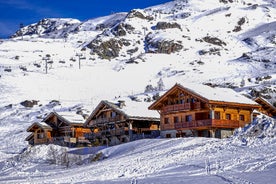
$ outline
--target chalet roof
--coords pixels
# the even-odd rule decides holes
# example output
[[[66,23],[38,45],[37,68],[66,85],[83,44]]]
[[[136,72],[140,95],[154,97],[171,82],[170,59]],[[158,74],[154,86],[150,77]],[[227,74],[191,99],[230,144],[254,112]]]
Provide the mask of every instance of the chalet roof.
[[[128,119],[152,120],[160,121],[160,115],[158,112],[154,112],[154,113],[148,110],[149,103],[147,102],[139,102],[128,100],[130,101],[125,102],[125,106],[121,106],[123,107],[121,109],[118,105],[117,108],[120,108],[128,117]]]
[[[153,111],[149,111],[147,107],[148,107],[149,103],[145,102],[135,102],[130,100],[121,102],[123,105],[118,101],[119,102],[111,102],[106,100],[102,100],[93,111],[90,115],[88,119],[86,120],[85,125],[94,117],[103,105],[105,105],[110,108],[111,108],[116,112],[123,115],[129,120],[143,120],[160,121],[160,116],[157,112]]]
[[[58,115],[65,119],[71,124],[83,124],[85,120],[84,120],[83,116],[72,112],[59,112]]]
[[[76,112],[52,112],[46,116],[43,121],[45,122],[50,118],[54,116],[55,116],[59,119],[65,123],[69,125],[83,125],[85,120],[84,120],[83,116],[80,115],[75,113]]]
[[[155,109],[157,104],[163,100],[168,95],[173,91],[177,89],[183,90],[189,93],[194,96],[199,98],[207,103],[212,104],[222,104],[220,103],[227,104],[236,104],[245,105],[249,106],[260,107],[260,105],[254,101],[238,93],[231,89],[227,88],[217,88],[219,87],[214,88],[206,85],[198,84],[185,84],[185,86],[183,86],[179,84],[176,84],[170,89],[148,108],[154,110]]]
[[[262,108],[273,116],[276,116],[276,107],[275,107],[266,100],[265,99],[261,97],[258,97],[254,100],[263,106],[262,107]]]
[[[25,138],[25,141],[29,141],[30,140],[34,137],[34,133],[32,132],[30,135]]]
[[[33,132],[33,128],[38,127],[43,128],[41,129],[45,129],[52,130],[52,127],[51,127],[47,124],[44,122],[36,122],[34,123],[30,126],[27,128],[27,132]]]

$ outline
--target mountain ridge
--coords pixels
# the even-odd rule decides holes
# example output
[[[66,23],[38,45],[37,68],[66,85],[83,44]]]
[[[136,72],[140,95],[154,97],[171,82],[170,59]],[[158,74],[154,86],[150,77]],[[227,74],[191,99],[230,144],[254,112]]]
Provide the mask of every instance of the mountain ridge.
[[[134,9],[126,13],[117,13],[84,21],[70,18],[66,19],[42,19],[37,23],[21,28],[12,37],[1,45],[10,44],[11,41],[15,41],[11,48],[20,45],[21,41],[32,47],[34,42],[49,43],[53,42],[60,49],[65,48],[57,53],[49,47],[38,46],[43,49],[24,49],[24,52],[30,52],[28,64],[43,65],[43,55],[51,55],[52,64],[54,71],[65,62],[71,62],[70,66],[80,58],[84,66],[95,65],[99,62],[112,61],[111,68],[119,73],[132,68],[129,64],[140,64],[150,61],[153,55],[168,56],[176,62],[161,63],[155,74],[150,70],[150,77],[144,80],[144,85],[152,84],[160,78],[164,78],[165,82],[169,86],[176,82],[183,81],[196,82],[233,88],[249,86],[244,93],[254,98],[253,90],[261,92],[255,94],[269,93],[264,95],[272,104],[275,100],[275,68],[276,40],[275,21],[276,15],[275,2],[266,0],[242,1],[223,0],[206,2],[200,1],[175,0],[164,4],[141,9]],[[8,63],[27,63],[27,55],[12,57],[8,54],[3,53],[3,60],[4,66]],[[85,57],[81,58],[75,55],[84,52]],[[38,71],[44,67],[36,68],[29,67],[33,71]],[[143,90],[140,85],[138,94]],[[222,70],[222,76],[218,70]]]

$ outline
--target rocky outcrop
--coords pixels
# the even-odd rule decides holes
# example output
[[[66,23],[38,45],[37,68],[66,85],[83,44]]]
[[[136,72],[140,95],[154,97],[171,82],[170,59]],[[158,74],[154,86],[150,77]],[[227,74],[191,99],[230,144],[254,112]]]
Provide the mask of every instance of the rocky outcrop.
[[[233,3],[235,1],[233,0],[220,0],[218,1],[225,4],[229,3]]]
[[[20,29],[13,35],[10,37],[12,38],[20,36],[29,35],[42,35],[55,32],[55,31],[60,30],[68,30],[72,27],[79,24],[80,22],[76,19],[63,19],[49,18],[45,18],[34,24],[29,25]],[[65,31],[64,35],[66,33]]]
[[[218,38],[214,37],[207,36],[205,37],[201,38],[203,39],[196,39],[196,41],[203,42],[203,41],[214,45],[221,46],[226,46],[227,44],[223,41]]]
[[[112,38],[106,41],[103,41],[99,39],[96,39],[91,42],[86,46],[92,50],[90,51],[94,54],[97,54],[100,58],[109,60],[111,59],[119,56],[119,53],[123,46],[127,46],[130,44],[127,40],[123,39],[118,39]]]
[[[133,29],[136,29],[129,24],[121,23],[119,24],[112,29],[111,32],[116,36],[124,36],[128,33],[126,32],[131,33],[131,31],[135,30]]]
[[[203,49],[198,51],[199,56],[200,55],[204,55],[208,54],[209,55],[216,55],[221,56],[220,49],[218,48],[213,47],[215,48],[210,48],[207,50]]]
[[[154,27],[158,30],[162,29],[166,29],[177,28],[181,30],[181,26],[177,23],[176,22],[172,23],[166,22],[158,22],[156,26]]]
[[[146,43],[146,52],[149,53],[163,53],[170,54],[181,50],[183,47],[180,41],[171,40],[163,38],[164,39],[154,39],[152,34],[148,34],[146,37],[145,41]]]
[[[238,22],[237,23],[237,24],[233,30],[233,32],[238,32],[242,30],[241,26],[244,24],[245,24],[246,20],[243,16],[242,18],[240,18]]]
[[[20,103],[20,104],[25,107],[29,107],[29,108],[33,107],[33,106],[38,104],[38,101],[34,100],[26,100]]]
[[[150,21],[154,19],[152,16],[145,15],[140,11],[133,9],[135,10],[131,10],[127,16],[127,18],[138,18],[148,20]]]

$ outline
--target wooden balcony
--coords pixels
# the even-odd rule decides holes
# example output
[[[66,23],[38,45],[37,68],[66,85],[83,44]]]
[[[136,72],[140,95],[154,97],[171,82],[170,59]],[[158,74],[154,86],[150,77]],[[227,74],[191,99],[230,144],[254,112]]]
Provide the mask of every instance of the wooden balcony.
[[[162,113],[167,113],[177,111],[175,112],[179,111],[183,111],[196,110],[201,109],[201,103],[199,102],[195,102],[197,103],[186,103],[182,104],[168,105],[164,107],[163,107],[162,111],[164,112]]]
[[[124,119],[120,116],[114,116],[116,117],[104,118],[100,118],[93,120],[92,119],[92,124],[97,124],[106,123],[120,121]]]
[[[199,102],[194,102],[196,103],[191,103],[192,108],[191,106],[191,108],[194,110],[198,110],[202,108],[201,103]]]
[[[237,128],[244,126],[244,123],[241,123],[237,120],[222,120],[212,119],[209,119],[205,120],[197,120],[189,122],[185,122],[175,123],[174,126],[175,129],[194,129],[211,128],[228,128],[232,129]]]
[[[125,133],[125,132],[124,128],[119,128],[121,129],[110,130],[110,134],[113,136],[115,136],[124,135]]]
[[[42,138],[40,139],[36,139],[34,140],[34,144],[43,144],[48,143],[48,139],[46,138]]]
[[[174,125],[170,124],[161,124],[160,126],[161,130],[171,130],[175,129]],[[174,123],[177,124],[179,123]]]

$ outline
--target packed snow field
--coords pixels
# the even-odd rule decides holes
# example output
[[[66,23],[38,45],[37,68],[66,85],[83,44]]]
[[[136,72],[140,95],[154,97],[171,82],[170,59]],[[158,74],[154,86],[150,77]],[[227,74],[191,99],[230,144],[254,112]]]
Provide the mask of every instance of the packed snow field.
[[[249,126],[243,129],[237,130],[234,136],[228,139],[196,138],[156,139],[146,139],[106,148],[102,147],[98,150],[94,148],[80,148],[77,155],[75,149],[68,152],[68,148],[61,147],[53,145],[45,145],[30,147],[25,150],[20,154],[1,162],[1,169],[0,180],[4,183],[165,183],[206,183],[274,183],[276,178],[275,174],[276,168],[275,143],[275,120],[264,116],[261,116]],[[90,154],[87,154],[89,149],[91,149]]]
[[[276,11],[275,2],[271,0],[234,1],[191,1],[177,0],[165,4],[125,13],[118,13],[82,22],[75,19],[45,19],[23,28],[10,39],[0,40],[0,138],[3,142],[0,146],[0,183],[200,183],[204,182],[213,183],[275,183],[275,120],[260,116],[251,126],[238,130],[232,138],[223,140],[206,138],[189,138],[142,140],[107,148],[103,147],[97,148],[74,150],[53,145],[29,147],[24,139],[29,135],[25,130],[34,122],[39,121],[51,111],[63,112],[80,110],[89,114],[101,100],[136,99],[137,107],[142,103],[151,104],[156,93],[162,94],[174,84],[201,83],[232,88],[241,93],[253,98],[260,94],[272,103],[276,101],[276,31]],[[25,100],[37,100],[39,104],[27,109],[19,103]],[[156,89],[161,78],[166,90],[160,91]]]

